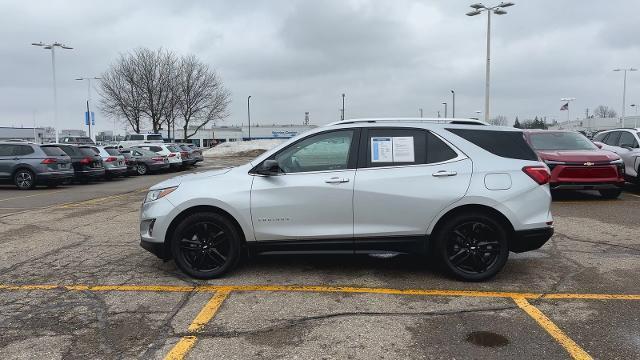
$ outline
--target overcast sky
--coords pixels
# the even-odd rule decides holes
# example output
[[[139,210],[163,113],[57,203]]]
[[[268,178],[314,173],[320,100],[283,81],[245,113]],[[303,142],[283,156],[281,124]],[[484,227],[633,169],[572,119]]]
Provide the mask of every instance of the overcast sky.
[[[252,120],[264,124],[301,123],[307,110],[314,125],[338,120],[342,93],[346,93],[346,117],[417,116],[420,107],[426,116],[436,116],[444,101],[451,103],[450,88],[456,91],[456,117],[468,117],[484,107],[484,83],[486,16],[466,17],[471,1],[349,0],[313,1],[127,1],[18,1],[0,0],[0,126],[32,126],[34,113],[38,126],[53,124],[53,105],[50,52],[29,43],[61,41],[75,49],[56,51],[60,128],[82,128],[87,86],[73,78],[100,75],[119,54],[139,47],[164,48],[183,54],[194,54],[217,69],[232,95],[231,114],[221,125],[246,124],[246,98],[252,94]],[[508,9],[507,16],[492,16],[492,114],[523,119],[537,115],[564,120],[567,112],[559,112],[561,97],[577,97],[571,108],[572,118],[602,103],[621,111],[622,73],[611,72],[614,67],[640,67],[640,0],[583,1],[525,0]],[[627,84],[627,105],[640,101],[640,72],[630,73]],[[97,113],[98,129],[113,129],[113,123]],[[119,133],[125,127],[117,123]],[[635,113],[629,106],[627,115]]]

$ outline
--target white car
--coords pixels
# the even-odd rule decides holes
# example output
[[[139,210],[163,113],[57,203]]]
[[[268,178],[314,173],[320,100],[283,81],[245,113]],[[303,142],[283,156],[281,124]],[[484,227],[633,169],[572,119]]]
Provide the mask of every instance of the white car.
[[[207,279],[221,276],[232,268],[244,252],[256,254],[308,253],[346,254],[390,254],[407,253],[430,254],[455,276],[463,280],[476,281],[492,277],[504,266],[510,251],[523,252],[541,247],[553,234],[548,170],[529,146],[518,129],[490,126],[477,120],[439,119],[365,119],[343,121],[315,129],[266,152],[249,163],[238,167],[176,177],[157,184],[150,189],[141,208],[140,234],[142,247],[164,259],[173,258],[182,271],[195,278]]]
[[[632,128],[630,129],[617,129],[601,132],[596,135],[593,140],[602,149],[611,151],[619,155],[625,163],[625,176],[627,180],[640,185],[640,128]]]
[[[169,161],[170,168],[175,170],[183,168],[183,163],[181,153],[182,150],[176,146],[171,144],[158,143],[156,144],[150,143],[152,144],[140,144],[132,147],[135,148],[139,148],[148,150],[167,157]]]

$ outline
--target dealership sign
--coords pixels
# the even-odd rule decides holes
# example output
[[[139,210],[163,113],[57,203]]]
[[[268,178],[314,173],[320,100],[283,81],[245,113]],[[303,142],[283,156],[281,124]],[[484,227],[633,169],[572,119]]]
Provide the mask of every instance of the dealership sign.
[[[275,138],[288,138],[296,136],[298,133],[298,131],[280,130],[275,130],[273,131],[272,132],[272,136]]]

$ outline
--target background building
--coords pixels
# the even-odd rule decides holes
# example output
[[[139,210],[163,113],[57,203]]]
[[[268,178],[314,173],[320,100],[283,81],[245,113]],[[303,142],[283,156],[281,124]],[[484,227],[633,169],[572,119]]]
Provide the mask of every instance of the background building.
[[[26,128],[8,127],[0,127],[0,141],[12,139],[19,139],[36,142],[37,143],[42,143],[45,136],[45,128],[32,128],[24,127]]]

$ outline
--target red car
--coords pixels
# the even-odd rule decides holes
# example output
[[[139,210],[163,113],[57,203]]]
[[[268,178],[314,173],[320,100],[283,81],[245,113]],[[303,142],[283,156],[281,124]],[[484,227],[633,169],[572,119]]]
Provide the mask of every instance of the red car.
[[[581,134],[573,131],[551,130],[527,130],[524,137],[539,156],[547,165],[551,171],[550,185],[552,190],[598,190],[604,198],[617,198],[622,191],[624,183],[624,164],[620,157],[612,152],[598,148],[595,144]]]

